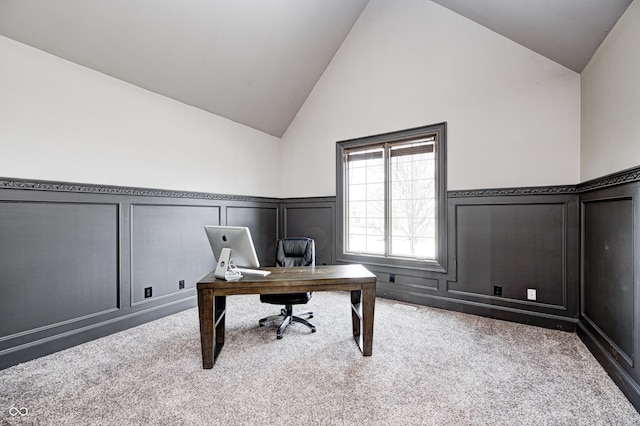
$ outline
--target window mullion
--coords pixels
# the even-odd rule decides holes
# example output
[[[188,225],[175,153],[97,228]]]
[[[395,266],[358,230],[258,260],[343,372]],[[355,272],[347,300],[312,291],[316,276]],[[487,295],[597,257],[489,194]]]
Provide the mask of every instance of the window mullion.
[[[342,176],[343,180],[343,184],[342,188],[344,196],[344,204],[345,208],[343,209],[342,216],[343,223],[347,231],[343,233],[342,238],[343,243],[343,247],[349,249],[349,231],[351,226],[350,221],[349,215],[350,199],[350,192],[349,187],[350,183],[349,170],[347,158],[347,153],[345,152],[342,158],[342,169],[343,171]]]
[[[392,219],[391,202],[392,197],[391,190],[391,164],[390,145],[387,143],[384,144],[384,153],[383,157],[384,161],[384,203],[385,225],[384,229],[385,247],[385,257],[388,257],[392,251],[391,246],[392,241],[391,236]]]

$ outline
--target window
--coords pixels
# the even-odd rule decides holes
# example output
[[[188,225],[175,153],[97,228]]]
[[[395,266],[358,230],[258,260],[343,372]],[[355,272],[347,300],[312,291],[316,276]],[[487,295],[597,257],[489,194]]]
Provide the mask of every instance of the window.
[[[431,269],[435,267],[443,270],[444,251],[445,187],[444,170],[446,123],[341,142],[337,143],[338,221],[339,260],[381,263]]]

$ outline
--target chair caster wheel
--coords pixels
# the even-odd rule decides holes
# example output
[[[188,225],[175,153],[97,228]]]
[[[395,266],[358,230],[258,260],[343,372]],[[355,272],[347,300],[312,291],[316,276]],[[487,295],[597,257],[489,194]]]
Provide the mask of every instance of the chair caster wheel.
[[[259,327],[264,327],[265,325],[261,323],[260,322]]]
[[[309,315],[308,319],[310,319],[314,317],[313,315]]]
[[[314,333],[316,332],[316,329],[313,329],[311,330],[313,334]]]
[[[277,338],[279,340],[283,338],[283,336],[282,335],[278,335]]]

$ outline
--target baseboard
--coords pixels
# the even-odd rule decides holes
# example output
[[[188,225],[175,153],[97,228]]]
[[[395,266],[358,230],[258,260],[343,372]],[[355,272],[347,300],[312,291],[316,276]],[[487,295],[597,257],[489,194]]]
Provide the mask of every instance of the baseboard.
[[[183,311],[197,306],[197,300],[195,296],[128,314],[57,335],[52,336],[7,349],[0,353],[0,370],[50,354],[115,333]]]
[[[435,294],[431,295],[418,293],[397,292],[378,286],[377,296],[442,309],[524,324],[551,329],[555,329],[570,332],[576,332],[577,319],[527,310],[523,310],[509,307],[493,305],[488,305],[471,301],[443,297]]]
[[[578,321],[577,334],[593,355],[632,404],[639,413],[640,411],[640,386],[632,376],[613,358],[609,352],[596,337],[588,325],[582,321]]]

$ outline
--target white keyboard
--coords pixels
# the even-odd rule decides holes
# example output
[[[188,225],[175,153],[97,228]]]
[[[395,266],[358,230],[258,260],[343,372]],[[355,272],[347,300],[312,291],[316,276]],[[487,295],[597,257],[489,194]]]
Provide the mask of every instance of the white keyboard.
[[[271,272],[269,271],[253,269],[240,268],[236,268],[237,271],[243,274],[252,275],[268,276]]]

